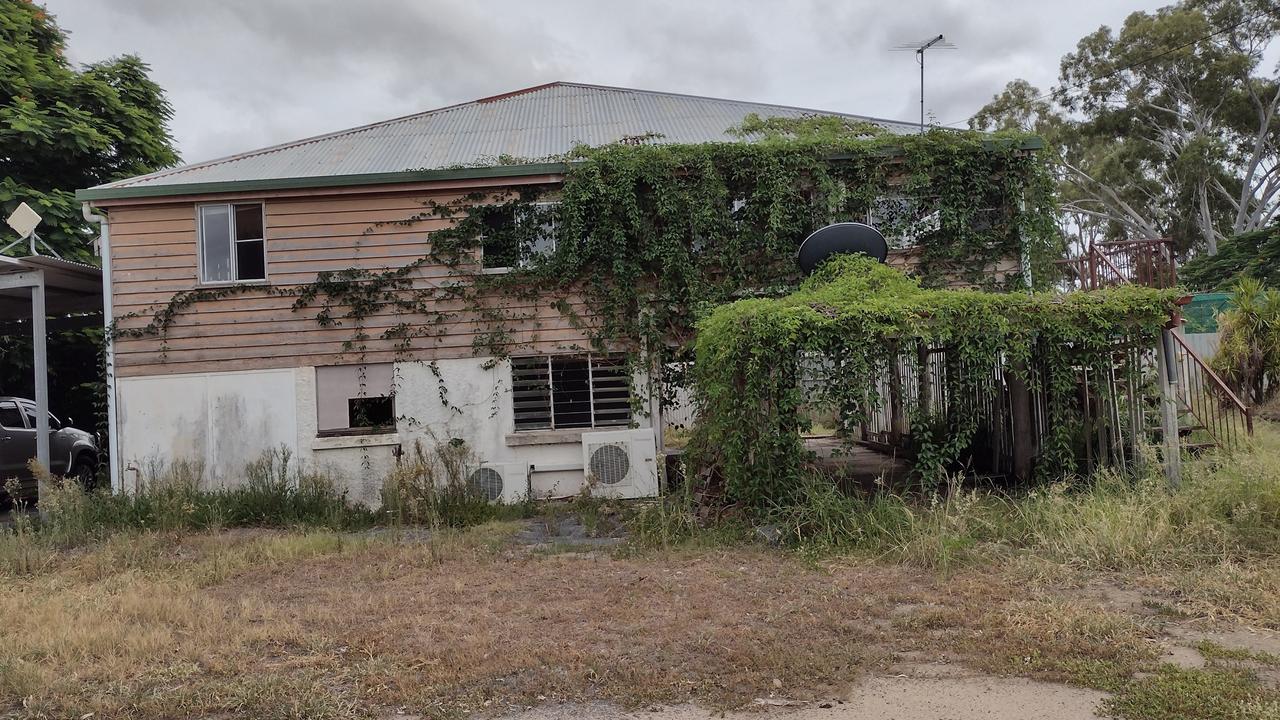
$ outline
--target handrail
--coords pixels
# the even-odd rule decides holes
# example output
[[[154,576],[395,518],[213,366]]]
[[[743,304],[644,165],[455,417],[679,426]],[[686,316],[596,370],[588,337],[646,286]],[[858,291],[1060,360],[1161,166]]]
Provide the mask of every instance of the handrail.
[[[1068,281],[1082,289],[1093,290],[1112,285],[1131,283],[1159,287],[1172,287],[1176,285],[1176,262],[1172,247],[1172,241],[1166,238],[1103,241],[1090,244],[1083,255],[1057,262],[1075,276]]]
[[[1249,435],[1253,432],[1251,409],[1241,401],[1238,397],[1185,340],[1181,333],[1173,332],[1172,335],[1177,344],[1181,346],[1197,365],[1205,370],[1219,392],[1223,394],[1237,410],[1249,418]]]
[[[1124,273],[1104,254],[1097,252],[1096,254],[1098,259],[1107,265],[1121,282],[1125,282],[1126,280]],[[1095,286],[1100,286],[1100,285],[1095,277]]]
[[[1242,417],[1246,434],[1251,436],[1254,431],[1252,414],[1250,410],[1200,356],[1196,353],[1178,332],[1172,332],[1174,343],[1174,360],[1182,378],[1178,384],[1178,399],[1190,415],[1199,423],[1198,427],[1208,433],[1215,445],[1229,449],[1237,444]]]

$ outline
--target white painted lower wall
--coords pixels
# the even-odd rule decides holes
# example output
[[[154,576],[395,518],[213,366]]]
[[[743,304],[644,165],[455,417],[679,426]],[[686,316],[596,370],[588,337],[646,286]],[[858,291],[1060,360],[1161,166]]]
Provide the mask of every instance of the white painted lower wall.
[[[576,494],[583,486],[581,431],[541,431],[514,433],[510,364],[485,357],[395,364],[396,413],[399,417],[395,433],[363,436],[318,437],[315,367],[289,369],[122,378],[117,381],[121,477],[126,491],[146,482],[148,473],[175,461],[195,461],[203,464],[207,481],[214,486],[242,483],[245,465],[272,448],[287,447],[302,461],[328,470],[343,483],[350,499],[376,506],[383,481],[396,464],[398,452],[412,453],[416,442],[429,451],[436,443],[459,439],[485,464],[519,463],[531,465],[530,489],[536,498]],[[651,427],[649,416],[636,416],[638,427]]]

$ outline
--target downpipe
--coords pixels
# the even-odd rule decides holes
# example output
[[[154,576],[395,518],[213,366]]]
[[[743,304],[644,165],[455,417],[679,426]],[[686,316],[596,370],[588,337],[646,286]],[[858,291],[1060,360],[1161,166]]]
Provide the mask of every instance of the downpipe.
[[[109,471],[110,485],[113,493],[123,492],[123,488],[120,467],[119,442],[119,425],[117,421],[117,408],[114,369],[114,341],[112,335],[113,299],[109,225],[107,216],[92,213],[89,203],[82,203],[82,215],[86,221],[98,224],[100,229],[99,252],[101,263],[103,296],[105,365],[107,393],[107,408]]]

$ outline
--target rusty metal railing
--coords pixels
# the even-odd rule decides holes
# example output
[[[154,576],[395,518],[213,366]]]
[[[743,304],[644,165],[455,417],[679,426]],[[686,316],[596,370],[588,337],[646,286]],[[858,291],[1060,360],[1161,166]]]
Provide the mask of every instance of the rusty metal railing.
[[[1241,437],[1253,435],[1253,420],[1251,411],[1225,383],[1189,345],[1180,332],[1173,332],[1174,346],[1174,362],[1178,371],[1177,400],[1180,407],[1192,421],[1180,423],[1181,444],[1185,449],[1195,450],[1211,444],[1227,449],[1239,448]]]
[[[1121,284],[1133,284],[1161,288],[1174,287],[1177,283],[1176,260],[1171,239],[1149,239],[1103,242],[1090,245],[1082,256],[1057,262],[1063,268],[1069,290],[1093,290]]]

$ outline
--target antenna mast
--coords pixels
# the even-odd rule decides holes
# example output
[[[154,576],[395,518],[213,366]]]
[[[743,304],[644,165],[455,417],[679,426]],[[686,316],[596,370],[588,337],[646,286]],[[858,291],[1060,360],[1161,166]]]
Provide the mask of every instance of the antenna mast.
[[[893,51],[913,51],[916,55],[920,70],[920,129],[922,133],[925,128],[925,51],[931,49],[957,49],[955,45],[945,40],[944,35],[940,34],[932,38],[921,42],[904,44],[893,47]]]

